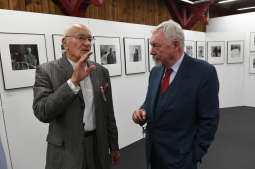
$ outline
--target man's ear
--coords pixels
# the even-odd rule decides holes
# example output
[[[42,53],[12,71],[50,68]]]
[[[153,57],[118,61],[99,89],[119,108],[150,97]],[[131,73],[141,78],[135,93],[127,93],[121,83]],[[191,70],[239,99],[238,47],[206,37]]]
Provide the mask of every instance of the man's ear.
[[[62,39],[62,44],[66,50],[66,38],[64,36]]]
[[[180,41],[175,39],[174,41],[173,39],[173,43],[174,47],[179,49],[180,47]]]

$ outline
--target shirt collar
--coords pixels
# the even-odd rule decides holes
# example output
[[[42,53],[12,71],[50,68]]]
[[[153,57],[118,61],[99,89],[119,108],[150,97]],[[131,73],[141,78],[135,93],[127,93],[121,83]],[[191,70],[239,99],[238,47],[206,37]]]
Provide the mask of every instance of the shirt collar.
[[[67,59],[72,66],[73,68],[74,70],[74,68],[76,64],[76,63],[72,61],[72,60],[67,57]]]
[[[172,66],[171,67],[172,71],[173,70],[176,74],[182,62],[184,57],[184,52],[181,57],[182,58],[178,58],[180,59]]]

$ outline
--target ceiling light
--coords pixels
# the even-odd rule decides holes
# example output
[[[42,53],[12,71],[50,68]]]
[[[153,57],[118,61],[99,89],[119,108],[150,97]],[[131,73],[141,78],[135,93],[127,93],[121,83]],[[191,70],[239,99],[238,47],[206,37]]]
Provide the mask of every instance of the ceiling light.
[[[223,3],[227,3],[235,1],[238,1],[236,0],[225,0],[217,2],[220,4]]]
[[[179,0],[190,4],[194,4],[195,3],[189,0]]]
[[[238,10],[242,10],[255,9],[255,6],[251,7],[243,8],[236,9]]]
[[[193,2],[195,4],[197,4],[207,2],[211,0],[201,0]]]

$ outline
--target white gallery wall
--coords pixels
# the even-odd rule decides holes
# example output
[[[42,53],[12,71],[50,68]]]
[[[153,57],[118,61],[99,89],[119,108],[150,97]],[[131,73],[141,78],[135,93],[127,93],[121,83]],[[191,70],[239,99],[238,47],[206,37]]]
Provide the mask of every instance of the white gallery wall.
[[[245,33],[234,33],[223,32],[225,33],[217,32],[207,32],[206,35],[206,41],[210,42],[211,41],[223,41],[225,44],[225,50],[224,52],[225,56],[224,60],[224,64],[215,65],[217,71],[220,84],[220,91],[219,95],[220,101],[220,106],[221,108],[228,107],[243,106],[243,100],[244,74],[244,64],[227,64],[227,42],[230,41],[245,40]]]
[[[99,36],[120,37],[122,70],[122,76],[111,77],[115,115],[119,132],[119,139],[120,147],[122,148],[142,138],[142,132],[141,128],[133,123],[131,119],[132,111],[137,108],[143,103],[146,93],[149,75],[148,68],[148,47],[147,40],[151,35],[152,26],[134,24],[81,18],[42,14],[26,12],[22,12],[6,10],[0,10],[0,32],[17,33],[24,33],[45,34],[46,39],[47,55],[48,61],[54,60],[54,49],[52,39],[52,34],[63,34],[64,29],[70,24],[79,23],[87,25],[95,36]],[[9,90],[4,90],[3,81],[3,74],[0,70],[0,94],[1,98],[0,111],[0,134],[8,160],[8,169],[43,169],[45,164],[46,146],[46,140],[48,124],[44,124],[40,122],[34,117],[32,107],[33,96],[32,87]],[[246,68],[243,64],[230,65],[225,64],[216,66],[220,81],[220,106],[224,107],[243,106],[243,91],[244,85],[243,80]],[[146,73],[130,75],[125,75],[124,51],[123,44],[123,37],[145,38],[146,50]],[[234,35],[230,33],[207,33],[191,31],[185,31],[185,36],[186,40],[201,41],[210,40],[208,41],[221,40],[246,40],[245,33],[239,33]]]
[[[255,74],[253,74],[249,73],[249,65],[250,59],[249,61],[250,53],[250,32],[255,32],[255,24],[254,20],[255,16],[255,12],[251,12],[253,13],[249,13],[229,16],[210,19],[209,23],[207,27],[207,35],[211,33],[208,32],[218,32],[218,34],[223,35],[218,37],[219,38],[225,38],[225,40],[231,40],[233,36],[237,40],[244,40],[245,44],[244,56],[245,56],[243,67],[243,68],[239,70],[243,72],[238,73],[235,69],[233,73],[231,73],[230,71],[228,75],[233,77],[236,76],[238,77],[229,84],[233,85],[242,81],[243,85],[243,86],[240,90],[232,91],[235,93],[241,91],[243,94],[240,100],[241,104],[245,106],[250,106],[254,107],[255,105],[255,88],[254,90],[255,82]],[[242,78],[239,78],[240,73],[242,73]],[[229,95],[233,95],[233,93],[226,93]],[[237,39],[239,35],[240,35],[239,39]]]

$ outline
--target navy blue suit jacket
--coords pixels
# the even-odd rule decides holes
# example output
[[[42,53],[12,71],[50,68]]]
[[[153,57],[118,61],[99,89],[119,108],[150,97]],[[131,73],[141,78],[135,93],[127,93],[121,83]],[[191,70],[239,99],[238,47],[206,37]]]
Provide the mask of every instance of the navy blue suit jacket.
[[[218,101],[219,84],[217,74],[215,67],[203,61],[192,58],[185,54],[184,58],[174,79],[167,90],[170,90],[166,99],[158,103],[161,107],[155,114],[155,105],[158,93],[160,89],[161,82],[164,72],[164,68],[161,66],[154,67],[150,74],[147,95],[144,104],[140,107],[146,111],[146,120],[147,124],[146,133],[146,154],[148,165],[151,160],[157,160],[159,167],[165,169],[173,169],[177,168],[186,169],[195,169],[198,161],[200,161],[207,151],[214,138],[217,129],[219,118],[219,99]],[[151,158],[151,150],[153,144],[154,152],[157,157],[156,159]]]

